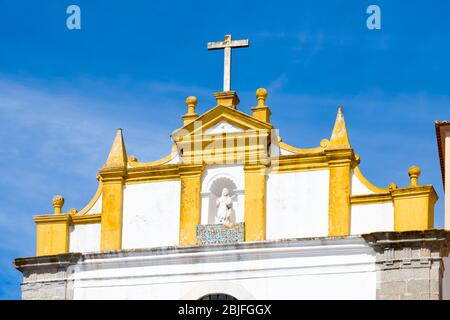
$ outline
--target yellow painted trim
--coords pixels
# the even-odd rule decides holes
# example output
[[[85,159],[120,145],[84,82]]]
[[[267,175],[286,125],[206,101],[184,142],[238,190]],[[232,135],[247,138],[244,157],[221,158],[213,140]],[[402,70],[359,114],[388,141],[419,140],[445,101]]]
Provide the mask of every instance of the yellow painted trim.
[[[205,132],[216,124],[221,121],[225,121],[244,130],[257,130],[272,129],[271,125],[261,121],[254,118],[250,118],[255,121],[250,121],[245,117],[241,117],[240,113],[236,114],[229,114],[225,113],[215,118],[211,119],[210,118],[208,122],[204,122],[202,126],[195,129],[192,133],[193,135],[197,134],[201,130],[203,134]],[[258,126],[259,122],[263,124]],[[232,112],[240,112],[235,110]],[[258,123],[251,123],[257,121]],[[251,117],[245,114],[247,117]],[[197,119],[198,121],[202,119]],[[232,109],[226,108],[230,110]]]
[[[73,215],[71,220],[73,224],[84,224],[101,223],[101,219],[102,217],[101,213],[98,213],[96,214],[83,215],[81,216]]]
[[[352,165],[355,161],[355,157],[352,149],[327,149],[326,152],[329,163],[330,176],[329,181],[329,220],[328,224],[329,232],[329,236],[346,236],[350,234],[350,212],[351,206],[350,202],[351,190],[351,169]]]
[[[201,183],[204,166],[202,165],[182,165],[180,168],[181,188],[180,203],[180,221],[179,244],[183,246],[194,245],[198,244],[196,236],[197,226],[201,221]]]
[[[324,151],[327,146],[328,146],[329,142],[327,139],[323,139],[321,143],[321,146],[313,148],[306,149],[302,149],[291,146],[281,140],[278,143],[280,148],[296,154],[307,154],[320,153]]]
[[[392,190],[392,195],[394,202],[394,231],[420,231],[432,229],[434,225],[434,207],[438,197],[432,185],[427,185],[425,186],[401,188]]]
[[[343,112],[343,108],[341,105],[338,109],[338,111],[333,129],[328,148],[331,149],[344,149],[351,148],[350,144],[347,130]]]
[[[128,162],[129,166],[133,168],[147,167],[160,166],[165,164],[169,162],[174,159],[177,155],[178,153],[177,148],[175,143],[171,148],[172,150],[170,154],[158,160],[150,162],[129,161]]]
[[[172,164],[168,165],[152,166],[143,167],[129,168],[125,182],[125,184],[136,184],[148,182],[171,181],[180,179],[180,172],[178,164]]]
[[[76,214],[75,216],[82,216],[86,214],[96,203],[99,199],[102,193],[102,183],[103,182],[99,181],[98,187],[94,196],[93,197],[83,209],[77,213]]]
[[[352,205],[373,204],[389,202],[393,202],[392,196],[390,192],[386,192],[388,193],[379,194],[375,194],[359,195],[351,196],[350,201]]]
[[[195,135],[200,131],[204,132],[217,123],[224,120],[231,124],[241,128],[244,130],[273,129],[272,125],[257,119],[243,112],[224,106],[219,105],[206,112],[195,121],[203,124],[199,127],[194,126],[194,121],[177,130],[171,135],[174,140],[177,141],[186,135]]]
[[[123,208],[123,192],[124,180],[121,175],[108,176],[107,178],[103,177],[102,213],[101,226],[101,250],[120,250],[122,245],[122,230]]]
[[[52,255],[66,253],[69,251],[69,227],[71,219],[70,215],[64,214],[60,214],[56,215],[33,216],[33,218],[36,224],[36,256]]]
[[[101,170],[113,169],[122,168],[126,168],[127,164],[127,155],[121,127],[118,129],[109,154],[107,159],[102,169]]]
[[[244,224],[245,232],[245,241],[258,241],[267,239],[266,238],[266,167],[262,165],[244,165],[245,183],[244,217],[245,226]]]
[[[312,154],[301,154],[280,156],[278,159],[272,159],[270,169],[271,173],[283,173],[305,171],[311,171],[324,170],[329,168],[328,160],[325,154],[314,153]]]
[[[389,192],[389,189],[387,188],[380,188],[372,184],[362,173],[359,168],[359,166],[355,166],[353,170],[354,173],[361,183],[373,192],[378,193],[384,193]]]
[[[244,133],[231,133],[224,135],[220,134],[216,135],[210,135],[188,136],[177,142],[178,147],[184,151],[180,161],[185,164],[198,164],[202,163],[211,164],[231,164],[248,162],[252,160],[256,161],[268,158],[268,154],[267,143],[269,143],[271,138],[271,134],[269,130],[259,130],[255,131],[248,131]]]

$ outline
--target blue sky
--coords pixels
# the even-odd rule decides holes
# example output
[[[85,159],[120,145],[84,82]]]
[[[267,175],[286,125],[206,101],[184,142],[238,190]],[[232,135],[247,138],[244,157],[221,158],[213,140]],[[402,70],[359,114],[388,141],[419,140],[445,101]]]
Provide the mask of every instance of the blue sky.
[[[199,99],[198,112],[203,113],[214,105],[213,92],[221,90],[223,55],[221,51],[206,51],[206,42],[222,40],[225,34],[232,34],[234,38],[250,38],[250,48],[234,50],[232,85],[241,98],[240,109],[247,112],[256,104],[254,93],[257,88],[266,87],[269,91],[268,103],[273,113],[272,121],[279,129],[284,141],[298,147],[316,147],[322,139],[330,136],[338,105],[342,103],[352,146],[361,157],[361,169],[372,182],[383,187],[394,181],[400,186],[408,185],[407,169],[413,164],[422,167],[421,183],[434,185],[440,197],[436,208],[435,227],[443,227],[443,194],[433,121],[450,119],[450,43],[449,35],[450,1],[365,1],[361,0],[327,1],[123,1],[78,0],[74,1],[1,1],[0,6],[0,164],[4,171],[0,187],[0,299],[19,299],[21,274],[12,268],[13,258],[34,255],[35,231],[32,215],[52,212],[51,199],[54,194],[64,194],[67,208],[82,208],[96,191],[96,174],[106,158],[117,128],[122,126],[128,153],[143,161],[155,160],[170,152],[170,133],[182,124],[181,115],[186,112],[184,101],[187,96],[196,95]],[[371,4],[380,5],[382,14],[382,30],[366,29],[366,8]],[[66,27],[66,9],[72,3],[81,7],[81,30],[69,31]]]

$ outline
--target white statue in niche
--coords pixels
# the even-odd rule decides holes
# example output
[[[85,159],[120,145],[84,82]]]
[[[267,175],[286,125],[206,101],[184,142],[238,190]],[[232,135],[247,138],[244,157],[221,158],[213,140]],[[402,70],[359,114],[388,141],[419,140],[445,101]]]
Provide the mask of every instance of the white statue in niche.
[[[216,223],[223,224],[231,224],[230,217],[231,217],[232,209],[232,199],[229,195],[229,191],[227,188],[223,188],[221,197],[218,198],[216,202],[217,211],[216,218]]]

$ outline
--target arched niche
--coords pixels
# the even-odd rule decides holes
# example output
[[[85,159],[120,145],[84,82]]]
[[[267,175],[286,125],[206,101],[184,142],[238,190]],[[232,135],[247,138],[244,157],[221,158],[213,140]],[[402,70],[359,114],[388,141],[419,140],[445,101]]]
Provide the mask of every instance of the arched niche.
[[[224,188],[227,188],[230,196],[232,200],[232,206],[230,218],[230,223],[236,223],[236,209],[238,200],[237,193],[238,190],[235,182],[228,177],[224,176],[222,177],[218,177],[212,181],[208,191],[208,224],[213,224],[218,223],[215,219],[217,211],[217,201],[220,197]]]
[[[201,197],[202,204],[201,211],[201,224],[215,224],[216,222],[215,218],[217,211],[217,207],[216,203],[225,187],[229,190],[229,194],[232,199],[232,210],[230,219],[232,223],[243,222],[244,191],[242,187],[241,169],[237,167],[232,168],[215,168],[206,172],[203,178]]]

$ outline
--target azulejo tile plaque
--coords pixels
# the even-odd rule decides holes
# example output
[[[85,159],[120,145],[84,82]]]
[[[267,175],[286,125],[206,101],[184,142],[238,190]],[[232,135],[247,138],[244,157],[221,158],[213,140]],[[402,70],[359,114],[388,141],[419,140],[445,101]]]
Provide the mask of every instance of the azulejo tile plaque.
[[[236,243],[244,241],[244,223],[226,224],[219,224],[197,225],[197,243],[200,245],[217,244]]]

